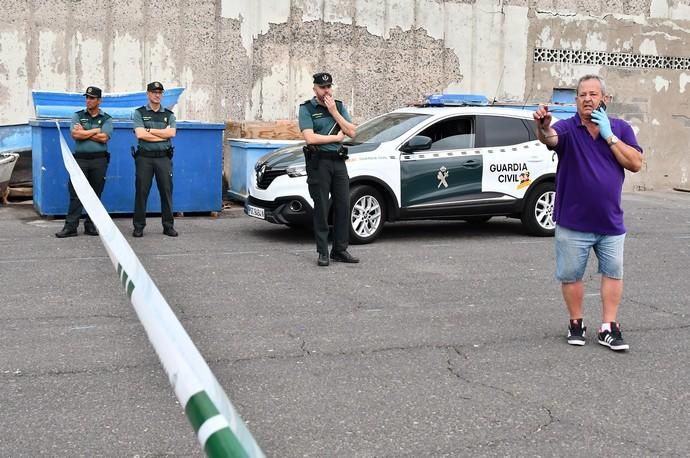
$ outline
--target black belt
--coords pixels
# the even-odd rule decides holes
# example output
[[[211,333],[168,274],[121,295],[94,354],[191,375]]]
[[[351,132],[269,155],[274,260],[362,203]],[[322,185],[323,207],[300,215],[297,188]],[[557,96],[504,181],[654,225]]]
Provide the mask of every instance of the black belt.
[[[106,158],[110,157],[108,152],[97,152],[95,153],[76,153],[73,155],[75,159],[93,159]]]
[[[333,152],[329,151],[330,152],[319,151],[317,154],[319,160],[334,160],[332,161],[338,160],[342,160],[341,156],[340,158],[337,152]]]
[[[155,158],[166,157],[169,155],[169,150],[159,151],[148,151],[141,149],[139,149],[139,154],[143,157]]]

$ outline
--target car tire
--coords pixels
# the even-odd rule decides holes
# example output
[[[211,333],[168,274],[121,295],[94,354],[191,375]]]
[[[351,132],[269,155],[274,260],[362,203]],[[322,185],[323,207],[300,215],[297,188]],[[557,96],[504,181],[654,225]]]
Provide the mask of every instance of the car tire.
[[[545,237],[554,235],[555,231],[555,224],[553,220],[553,212],[555,201],[555,184],[552,182],[543,182],[536,186],[527,196],[521,220],[527,231],[531,235]]]
[[[350,242],[353,244],[365,244],[373,242],[382,232],[386,216],[385,201],[379,191],[372,186],[364,185],[352,187],[350,191]]]

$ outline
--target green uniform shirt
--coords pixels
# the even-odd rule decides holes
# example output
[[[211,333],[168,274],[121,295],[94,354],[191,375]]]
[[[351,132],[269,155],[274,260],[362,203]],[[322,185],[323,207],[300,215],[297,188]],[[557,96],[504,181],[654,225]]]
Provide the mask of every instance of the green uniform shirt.
[[[314,133],[322,135],[328,135],[336,124],[335,120],[331,115],[326,107],[319,104],[314,96],[312,99],[306,101],[300,105],[299,112],[299,125],[300,131],[307,129],[312,129]],[[321,151],[337,152],[341,144],[338,141],[333,143],[317,145]],[[336,106],[339,112],[348,122],[352,122],[349,114],[344,104],[340,101],[336,99]]]
[[[75,124],[81,124],[86,131],[95,128],[100,128],[102,133],[105,133],[109,140],[112,136],[113,130],[112,118],[100,109],[97,115],[92,117],[87,110],[81,110],[73,114],[71,121],[71,130]],[[85,140],[76,140],[75,153],[96,153],[107,152],[107,144],[98,142],[90,139]]]
[[[176,128],[176,119],[173,112],[162,107],[157,111],[153,111],[149,104],[135,110],[132,117],[134,128],[141,127],[149,129],[164,129],[168,127]],[[138,144],[139,148],[143,150],[152,152],[165,151],[171,148],[172,144],[170,139],[158,142],[151,142],[139,139]]]

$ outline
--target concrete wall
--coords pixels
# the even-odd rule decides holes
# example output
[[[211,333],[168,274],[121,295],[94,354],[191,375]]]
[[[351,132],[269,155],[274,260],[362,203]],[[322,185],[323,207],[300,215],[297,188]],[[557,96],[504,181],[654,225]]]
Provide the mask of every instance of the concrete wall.
[[[553,87],[572,87],[580,75],[592,72],[605,76],[614,99],[609,111],[632,122],[645,149],[647,161],[644,171],[628,178],[628,187],[639,189],[669,188],[687,182],[690,163],[686,149],[690,141],[690,112],[686,90],[690,91],[690,70],[684,65],[619,64],[612,56],[618,52],[636,56],[689,57],[690,7],[688,0],[611,0],[607,2],[580,0],[314,0],[126,0],[111,2],[88,0],[3,0],[0,4],[0,123],[24,122],[34,114],[30,99],[31,89],[82,91],[87,85],[99,85],[107,92],[142,90],[150,80],[187,87],[176,110],[180,118],[210,121],[294,119],[297,103],[311,95],[311,74],[318,69],[333,72],[338,96],[348,104],[357,122],[437,92],[477,92],[505,100],[548,101]],[[554,55],[565,50],[601,52],[601,56],[581,63],[569,55]],[[537,59],[535,51],[549,54],[546,60]]]

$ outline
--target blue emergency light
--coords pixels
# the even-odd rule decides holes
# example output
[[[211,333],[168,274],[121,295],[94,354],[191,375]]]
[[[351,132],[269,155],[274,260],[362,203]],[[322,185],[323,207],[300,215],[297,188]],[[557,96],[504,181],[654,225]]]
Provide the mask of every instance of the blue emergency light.
[[[525,104],[514,102],[506,102],[490,101],[486,96],[479,94],[433,94],[426,97],[422,105],[430,107],[459,106],[490,106],[519,109],[533,111],[537,109],[538,105],[533,103]],[[574,90],[568,89],[554,89],[554,94],[552,102],[549,106],[549,111],[556,113],[576,114],[576,108],[574,104]]]
[[[431,94],[425,100],[424,105],[429,106],[484,106],[489,105],[489,100],[484,95],[476,94]]]

